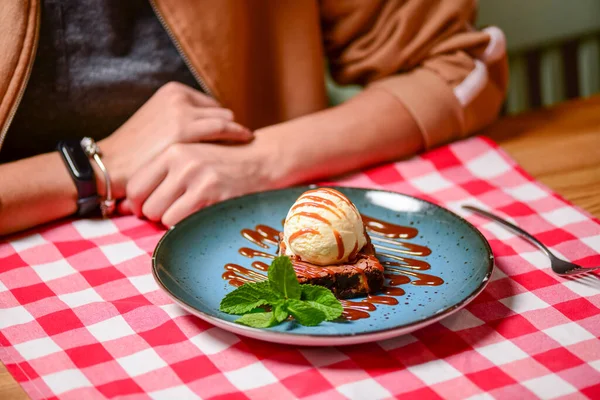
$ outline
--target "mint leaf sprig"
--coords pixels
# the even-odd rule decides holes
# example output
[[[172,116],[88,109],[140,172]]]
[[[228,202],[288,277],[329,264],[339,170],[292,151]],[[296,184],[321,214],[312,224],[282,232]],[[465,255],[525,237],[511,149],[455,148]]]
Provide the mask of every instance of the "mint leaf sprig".
[[[254,283],[246,283],[224,297],[220,304],[220,310],[230,314],[243,315],[234,322],[257,328],[266,328],[274,326],[288,319],[290,315],[300,324],[308,326],[314,326],[324,321],[330,321],[336,319],[342,314],[343,308],[341,304],[331,291],[324,287],[313,285],[300,285],[295,272],[290,258],[286,256],[275,257],[268,271],[268,280]],[[264,306],[270,306],[271,311],[264,311]]]

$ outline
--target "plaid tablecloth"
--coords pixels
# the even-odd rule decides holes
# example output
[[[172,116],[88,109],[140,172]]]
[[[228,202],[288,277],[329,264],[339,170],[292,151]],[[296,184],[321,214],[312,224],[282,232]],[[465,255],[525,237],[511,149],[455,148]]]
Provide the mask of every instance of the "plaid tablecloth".
[[[411,334],[382,342],[339,348],[300,348],[266,343],[232,335],[186,313],[159,291],[150,274],[150,255],[164,231],[153,225],[130,216],[104,220],[63,221],[0,243],[0,359],[32,398],[91,399],[99,398],[208,399],[371,399],[382,398],[457,399],[600,398],[600,279],[596,276],[574,280],[554,276],[544,255],[502,228],[458,208],[463,203],[478,205],[508,217],[549,245],[559,255],[586,266],[600,265],[600,222],[538,184],[492,142],[475,137],[400,163],[389,164],[341,179],[335,184],[386,189],[419,196],[464,215],[487,236],[497,259],[492,281],[477,299],[455,315]]]

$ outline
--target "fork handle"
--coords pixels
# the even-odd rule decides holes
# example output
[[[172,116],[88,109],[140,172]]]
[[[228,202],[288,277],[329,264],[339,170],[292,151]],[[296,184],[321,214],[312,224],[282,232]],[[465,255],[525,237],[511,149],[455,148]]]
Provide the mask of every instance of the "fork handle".
[[[481,209],[472,206],[464,205],[463,204],[462,208],[469,210],[488,218],[501,224],[516,234],[527,240],[531,243],[536,246],[542,251],[550,258],[554,258],[554,256],[546,246],[533,236],[527,232],[515,225],[493,214]]]

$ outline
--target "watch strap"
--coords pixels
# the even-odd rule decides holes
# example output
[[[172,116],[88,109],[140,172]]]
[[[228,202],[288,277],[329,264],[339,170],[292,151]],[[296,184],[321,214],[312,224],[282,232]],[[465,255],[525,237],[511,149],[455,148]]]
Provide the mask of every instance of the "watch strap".
[[[76,187],[78,195],[77,206],[78,206],[76,214],[79,216],[87,216],[99,210],[99,197],[97,193],[96,179],[93,168],[89,159],[78,140],[63,140],[58,143],[57,149],[71,176]]]
[[[100,199],[98,195],[93,195],[93,196],[82,198],[78,198],[77,203],[78,208],[76,214],[79,216],[87,216],[99,212],[99,201]]]

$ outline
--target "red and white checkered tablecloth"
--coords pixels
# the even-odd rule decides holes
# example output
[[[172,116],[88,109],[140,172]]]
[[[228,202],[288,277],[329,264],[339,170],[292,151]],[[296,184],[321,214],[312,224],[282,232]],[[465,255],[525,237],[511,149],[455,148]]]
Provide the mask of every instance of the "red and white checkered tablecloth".
[[[492,281],[477,299],[455,315],[408,335],[381,342],[339,348],[299,348],[262,342],[232,335],[186,313],[159,291],[150,273],[151,254],[163,231],[132,216],[103,220],[64,221],[0,242],[0,359],[32,398],[89,399],[104,398],[201,399],[373,399],[380,398],[459,399],[600,398],[600,280],[598,276],[573,280],[554,276],[544,255],[502,228],[458,208],[462,203],[475,204],[508,217],[549,245],[557,254],[586,266],[600,265],[600,222],[537,183],[491,141],[475,137],[402,162],[389,164],[338,180],[341,185],[387,189],[422,197],[447,207],[471,220],[487,236],[497,259]]]

